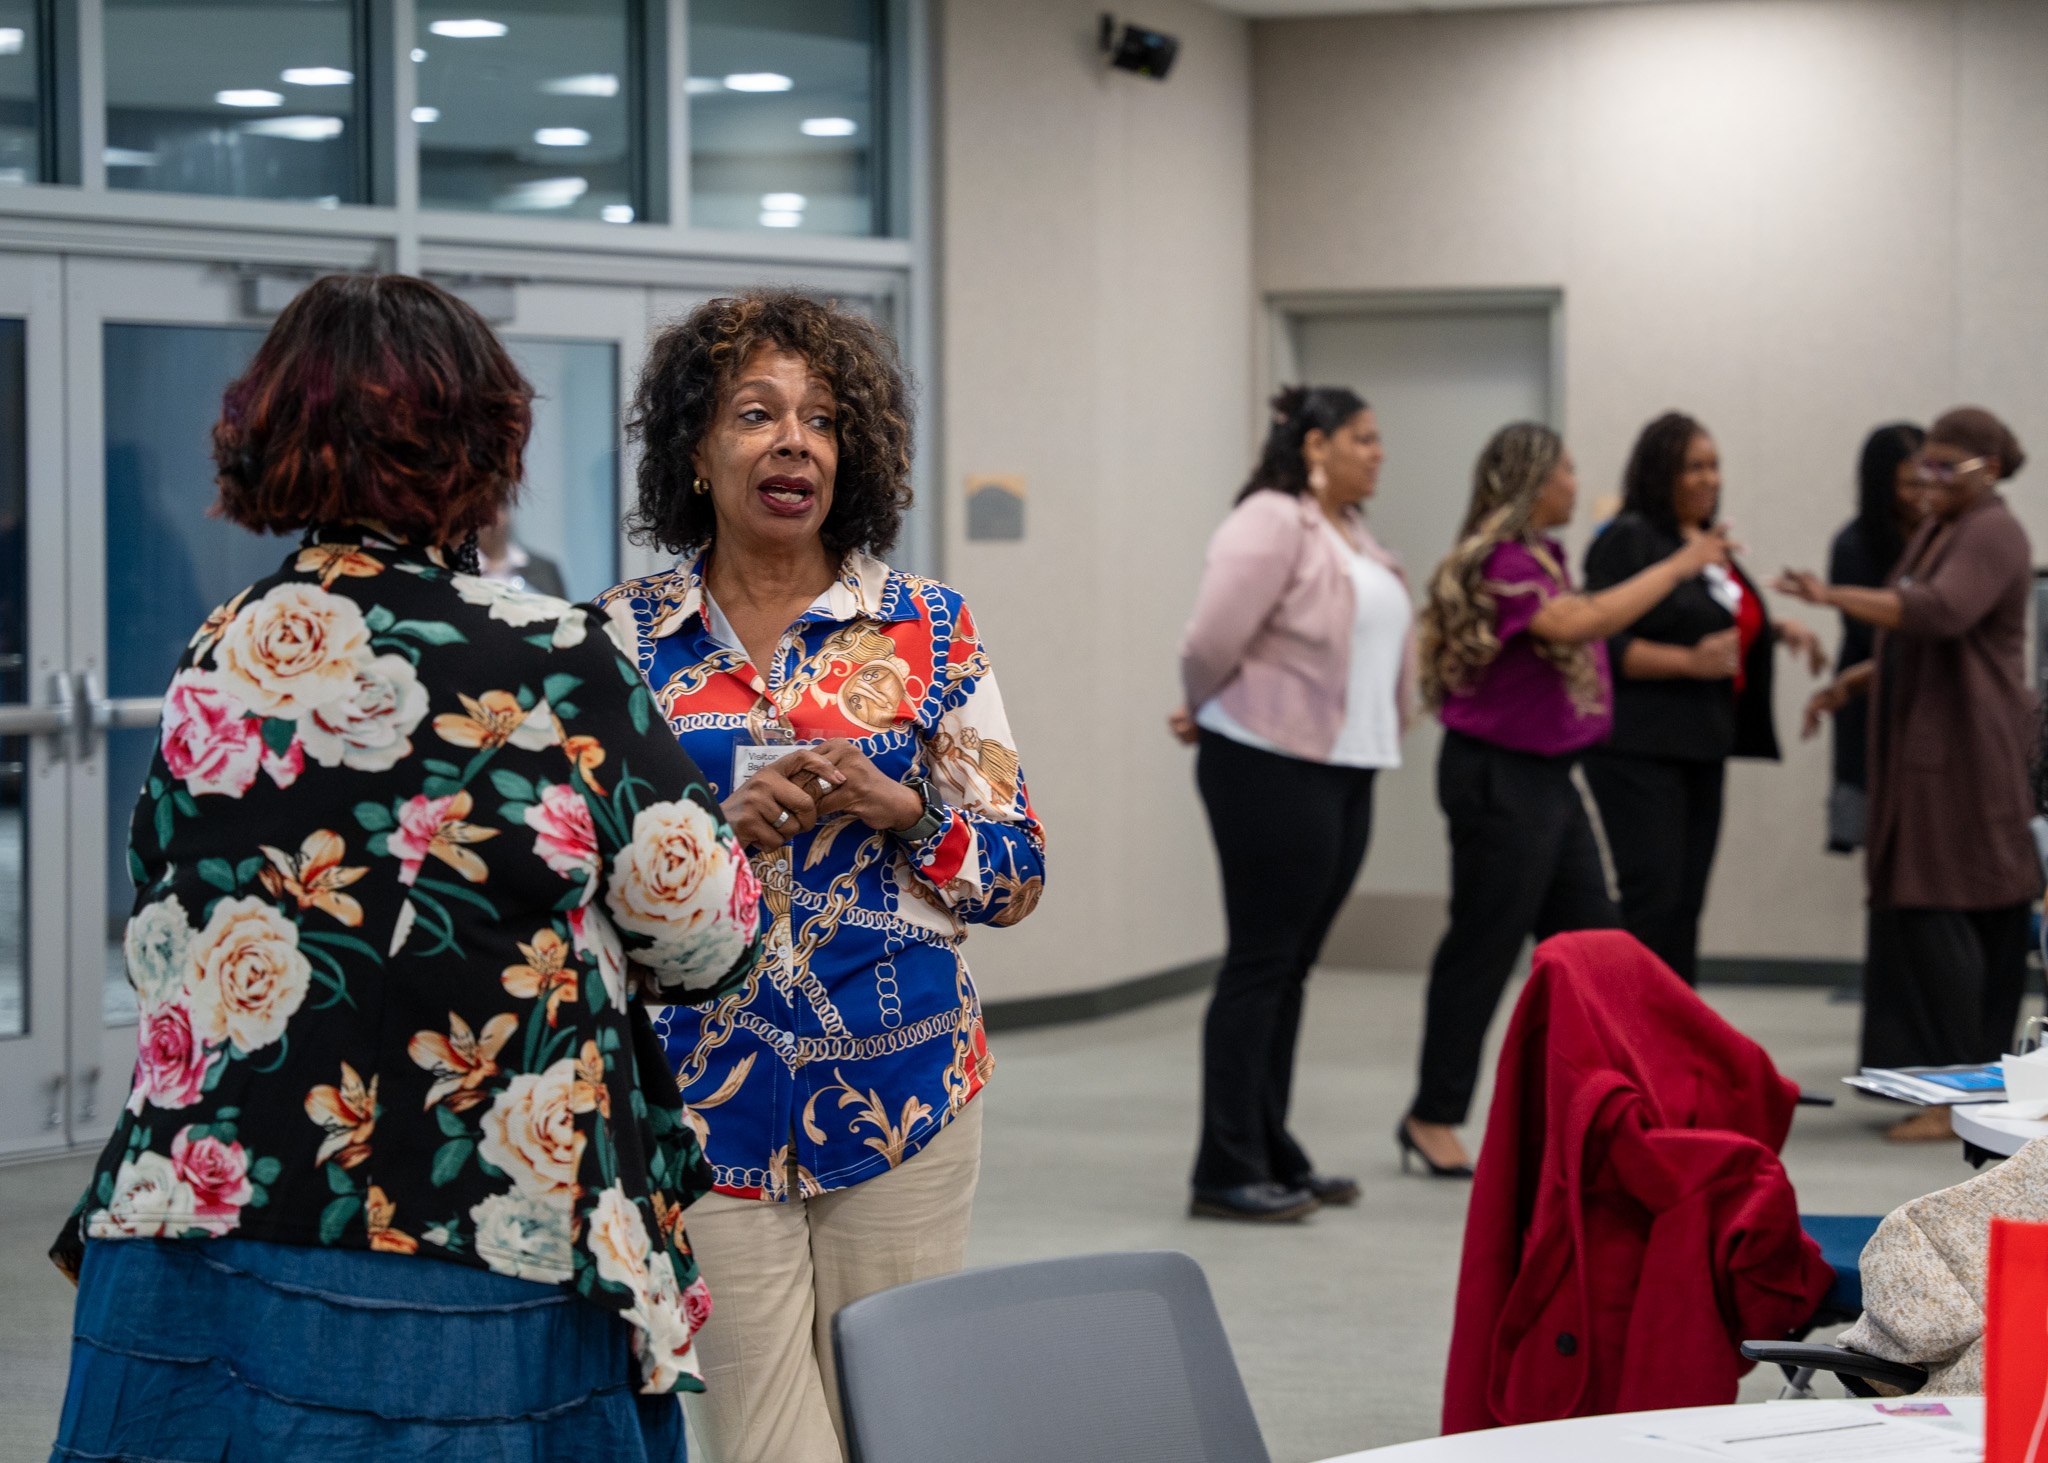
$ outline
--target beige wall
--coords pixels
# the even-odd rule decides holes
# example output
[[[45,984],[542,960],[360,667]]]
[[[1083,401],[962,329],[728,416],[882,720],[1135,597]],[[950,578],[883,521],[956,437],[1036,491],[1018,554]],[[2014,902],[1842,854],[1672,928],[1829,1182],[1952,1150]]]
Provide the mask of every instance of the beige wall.
[[[2048,463],[2048,166],[2048,6],[2033,0],[1706,0],[1693,4],[1262,22],[1254,26],[1254,278],[1260,292],[1552,286],[1563,288],[1565,416],[1588,496],[1613,489],[1634,430],[1670,405],[1694,412],[1716,433],[1727,469],[1727,510],[1760,577],[1787,562],[1822,566],[1829,537],[1850,512],[1854,453],[1868,426],[1973,399],[2001,412]],[[1798,710],[1811,683],[1781,668],[1778,723],[1789,750],[1784,766],[1737,764],[1704,936],[1709,953],[1855,957],[1861,953],[1859,866],[1820,853],[1825,744],[1797,742]],[[2030,469],[2012,495],[2043,553],[2048,553],[2048,468]],[[1417,847],[1396,855],[1439,864],[1442,849]]]
[[[1093,47],[1098,6],[1073,0],[950,0],[940,8],[943,464],[946,577],[965,593],[985,635],[1050,844],[1045,898],[1036,915],[1012,930],[977,931],[966,951],[986,998],[999,999],[1104,985],[1214,954],[1222,944],[1215,871],[1185,752],[1165,737],[1162,717],[1178,701],[1176,648],[1209,533],[1246,466],[1250,344],[1250,97],[1248,24],[1187,0],[1155,0],[1144,22],[1183,37],[1182,59],[1166,85],[1105,69]],[[1021,473],[1028,481],[1028,536],[1020,543],[966,543],[959,485],[967,474]]]

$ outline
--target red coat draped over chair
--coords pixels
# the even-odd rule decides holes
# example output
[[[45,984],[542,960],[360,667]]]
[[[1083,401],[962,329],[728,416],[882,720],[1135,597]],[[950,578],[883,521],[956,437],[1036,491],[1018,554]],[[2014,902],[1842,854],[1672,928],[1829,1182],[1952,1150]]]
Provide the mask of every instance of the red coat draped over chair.
[[[1443,1413],[1444,1433],[1594,1414],[1733,1402],[1745,1363],[1737,1350],[1743,1339],[1783,1336],[1807,1322],[1833,1275],[1799,1224],[1795,1195],[1778,1157],[1799,1094],[1760,1047],[1729,1025],[1646,948],[1620,930],[1561,934],[1541,944],[1506,1039],[1468,1214]]]

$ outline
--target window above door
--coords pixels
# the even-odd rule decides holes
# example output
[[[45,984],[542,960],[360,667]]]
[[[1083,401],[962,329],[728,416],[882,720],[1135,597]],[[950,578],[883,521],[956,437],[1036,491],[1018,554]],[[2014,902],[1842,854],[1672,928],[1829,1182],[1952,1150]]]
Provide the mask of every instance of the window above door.
[[[922,0],[386,0],[0,0],[0,215],[27,204],[10,189],[277,201],[308,209],[380,208],[419,218],[421,231],[546,240],[551,225],[806,238],[801,255],[819,258],[819,241],[904,239],[917,212],[908,194],[920,174],[911,126],[921,70]],[[510,229],[482,226],[480,216],[499,216]]]

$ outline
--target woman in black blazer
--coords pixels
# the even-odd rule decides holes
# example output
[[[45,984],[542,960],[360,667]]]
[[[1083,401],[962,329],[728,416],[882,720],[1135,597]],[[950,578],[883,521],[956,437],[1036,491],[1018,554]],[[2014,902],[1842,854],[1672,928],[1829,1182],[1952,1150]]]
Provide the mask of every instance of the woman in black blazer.
[[[1614,728],[1607,744],[1583,759],[1613,856],[1625,927],[1691,984],[1696,979],[1698,924],[1720,830],[1726,758],[1737,756],[1776,760],[1780,755],[1772,717],[1773,644],[1805,654],[1817,674],[1825,654],[1815,633],[1797,621],[1773,622],[1753,581],[1733,562],[1686,581],[1608,643],[1614,679]],[[1589,593],[1618,583],[1666,556],[1716,520],[1721,481],[1716,444],[1695,419],[1673,411],[1648,424],[1635,444],[1625,475],[1623,509],[1588,549],[1585,567]]]

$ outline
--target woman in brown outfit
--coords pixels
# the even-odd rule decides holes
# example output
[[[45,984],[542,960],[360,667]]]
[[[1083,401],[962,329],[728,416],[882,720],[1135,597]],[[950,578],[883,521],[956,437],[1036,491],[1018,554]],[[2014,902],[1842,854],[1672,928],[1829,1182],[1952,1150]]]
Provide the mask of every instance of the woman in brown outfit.
[[[2023,992],[2031,901],[2042,891],[2040,867],[2028,826],[2032,811],[2027,772],[2033,705],[2024,670],[2025,616],[2031,581],[2030,548],[2024,531],[1995,489],[2025,462],[2020,445],[2002,421],[1978,408],[1958,408],[1934,423],[1919,458],[1930,509],[1885,588],[1824,585],[1814,574],[1788,571],[1777,588],[1877,626],[1876,654],[1815,701],[1817,711],[1832,712],[1857,693],[1871,696],[1868,950],[1861,1060],[1865,1066],[1940,1065],[1994,1060],[2010,1043]],[[1894,1127],[1890,1136],[1903,1140],[1949,1136],[1948,1109],[1935,1107]]]

